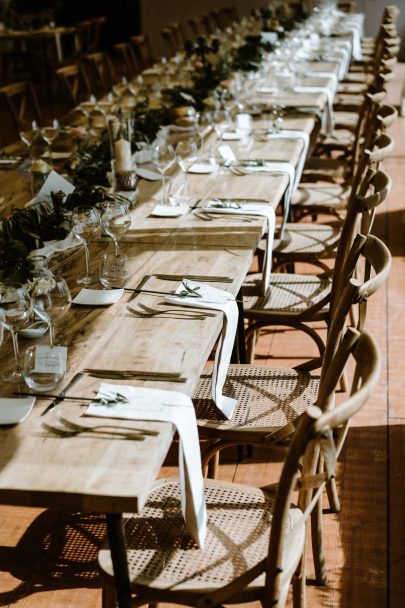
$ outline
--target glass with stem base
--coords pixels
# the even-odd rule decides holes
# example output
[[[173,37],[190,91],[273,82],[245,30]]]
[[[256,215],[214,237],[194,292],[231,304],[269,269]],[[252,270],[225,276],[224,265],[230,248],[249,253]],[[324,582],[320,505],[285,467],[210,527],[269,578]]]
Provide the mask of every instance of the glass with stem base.
[[[35,120],[28,120],[22,119],[19,123],[19,136],[23,143],[27,146],[28,155],[30,158],[31,154],[33,145],[40,133],[40,130],[38,124]]]
[[[152,162],[155,167],[162,176],[163,188],[163,196],[162,203],[169,205],[170,203],[169,194],[167,184],[167,174],[174,165],[176,157],[173,146],[164,141],[156,141],[153,147],[152,156]]]
[[[131,225],[131,216],[127,205],[123,202],[107,202],[102,206],[101,225],[104,230],[112,239],[114,243],[116,257],[119,257],[120,253],[119,246],[119,237],[125,234],[129,229]]]
[[[190,138],[178,142],[175,149],[176,160],[184,175],[184,187],[183,191],[187,196],[189,193],[189,188],[188,171],[198,159],[198,153],[197,144],[195,140]]]
[[[70,308],[71,302],[71,295],[66,281],[61,277],[51,275],[37,278],[31,285],[31,296],[33,311],[40,319],[49,325],[49,330],[50,346],[52,349],[54,345],[55,327],[55,322],[64,316]]]
[[[88,240],[98,232],[100,227],[100,216],[98,212],[94,207],[88,206],[80,206],[74,208],[72,214],[73,228],[73,232],[82,243],[85,251],[86,275],[77,279],[77,283],[83,285],[88,285],[98,281],[98,275],[97,277],[90,274],[90,258],[88,244]]]
[[[40,129],[40,133],[42,138],[46,143],[48,147],[48,153],[51,157],[51,148],[53,143],[59,135],[60,131],[60,125],[58,120],[54,119],[50,125],[45,126]]]
[[[2,375],[2,379],[8,382],[17,383],[21,381],[22,377],[22,371],[19,362],[18,329],[22,328],[30,319],[32,303],[27,289],[22,283],[5,283],[0,285],[0,321],[4,328],[10,331],[12,338],[15,362],[14,368],[10,370],[5,370]]]

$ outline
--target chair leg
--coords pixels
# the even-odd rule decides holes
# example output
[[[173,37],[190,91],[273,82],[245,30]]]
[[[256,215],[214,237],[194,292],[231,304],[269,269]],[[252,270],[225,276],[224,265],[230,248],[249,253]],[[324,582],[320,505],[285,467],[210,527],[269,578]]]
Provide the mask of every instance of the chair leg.
[[[258,338],[258,331],[253,331],[249,333],[248,333],[246,337],[246,351],[247,361],[249,364],[253,364],[255,356],[255,350]]]
[[[218,474],[219,460],[219,451],[213,455],[209,461],[208,466],[208,471],[207,475],[209,479],[216,479]]]
[[[337,490],[336,482],[335,478],[331,478],[326,485],[326,488],[329,504],[331,511],[336,513],[340,511],[340,502]]]
[[[327,575],[325,565],[325,561],[323,549],[322,511],[322,498],[320,498],[317,503],[311,514],[311,534],[312,550],[316,581],[318,585],[326,585],[327,581]]]
[[[304,554],[301,559],[292,580],[293,592],[293,608],[306,608],[306,593],[305,570],[305,547],[304,549]]]
[[[117,604],[117,601],[114,584],[113,586],[105,581],[103,581],[102,586],[102,608],[116,608]]]
[[[348,391],[348,387],[347,376],[346,371],[344,370],[340,378],[339,382],[340,386],[340,390],[343,392],[347,392]]]

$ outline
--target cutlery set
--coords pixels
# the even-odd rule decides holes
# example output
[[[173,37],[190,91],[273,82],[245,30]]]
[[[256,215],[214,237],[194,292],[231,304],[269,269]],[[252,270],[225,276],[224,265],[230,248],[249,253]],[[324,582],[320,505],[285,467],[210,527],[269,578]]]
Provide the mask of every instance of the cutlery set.
[[[143,441],[146,436],[158,436],[159,432],[135,427],[118,426],[111,424],[103,424],[92,426],[82,425],[71,421],[62,416],[58,416],[58,425],[53,425],[43,422],[42,427],[47,431],[63,438],[68,438],[80,435],[87,434],[95,435],[101,438],[109,438],[128,439],[138,441]]]

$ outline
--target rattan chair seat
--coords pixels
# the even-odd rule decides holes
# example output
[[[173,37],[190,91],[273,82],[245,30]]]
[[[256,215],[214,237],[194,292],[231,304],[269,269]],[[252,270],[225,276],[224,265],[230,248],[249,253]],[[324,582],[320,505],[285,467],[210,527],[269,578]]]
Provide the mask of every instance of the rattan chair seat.
[[[337,149],[346,148],[351,149],[354,143],[355,136],[353,132],[347,129],[338,129],[333,131],[333,133],[324,137],[320,143],[321,148],[326,147]]]
[[[272,516],[273,500],[257,488],[206,479],[205,495],[208,514],[208,530],[204,549],[198,549],[186,531],[181,511],[180,487],[177,480],[161,480],[151,494],[141,514],[133,514],[126,522],[127,555],[130,577],[134,592],[149,589],[160,591],[164,595],[164,589],[176,594],[176,598],[197,597],[228,584],[267,557]],[[304,543],[305,525],[297,535],[291,555],[286,556],[285,586],[287,591],[290,578],[300,558]],[[108,547],[104,546],[99,554],[99,563],[103,574],[113,578],[112,563]],[[252,582],[244,592],[238,594],[238,598],[251,595],[253,600],[264,587],[264,573]],[[292,507],[288,510],[287,525],[288,530],[303,517],[300,509]]]
[[[279,253],[284,256],[294,257],[295,254],[299,259],[303,256],[310,256],[325,257],[327,253],[335,250],[341,233],[341,225],[337,222],[333,224],[293,223],[287,223],[285,226],[282,240],[274,241],[273,251],[276,256]]]
[[[358,122],[359,116],[357,112],[342,111],[338,111],[334,113],[335,125],[337,127],[341,127],[350,129],[354,131],[356,127]]]
[[[201,375],[199,384],[193,396],[193,401],[199,426],[224,430],[228,429],[247,430],[268,434],[287,424],[295,421],[308,407],[316,402],[319,384],[319,377],[290,368],[273,368],[265,366],[230,365],[223,393],[238,400],[232,419],[227,420],[214,404],[211,395],[211,373]]]
[[[328,295],[330,291],[331,283],[328,279],[324,279],[317,276],[310,275],[275,273],[271,273],[269,293],[265,296],[258,295],[261,281],[261,274],[248,275],[244,284],[244,291],[246,295],[244,299],[244,309],[245,317],[249,317],[250,312],[254,313],[254,318],[259,318],[261,314],[269,319],[269,314],[296,315],[304,312]],[[322,309],[312,320],[325,317],[326,309]]]
[[[345,209],[348,203],[351,190],[343,185],[337,184],[327,184],[317,183],[309,184],[302,184],[295,193],[292,200],[292,206],[297,207],[301,206],[310,207],[317,206],[338,209]]]

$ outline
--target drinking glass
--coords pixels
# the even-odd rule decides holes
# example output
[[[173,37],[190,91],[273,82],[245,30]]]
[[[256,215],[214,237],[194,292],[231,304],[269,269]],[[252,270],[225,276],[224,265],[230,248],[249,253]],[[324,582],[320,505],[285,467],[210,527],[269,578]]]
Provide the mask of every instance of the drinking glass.
[[[86,206],[80,206],[73,209],[72,215],[73,227],[73,232],[82,243],[85,251],[86,275],[77,279],[77,284],[88,285],[94,282],[98,279],[90,274],[90,260],[88,244],[88,240],[98,232],[100,227],[100,216],[98,212],[94,207]]]
[[[13,369],[4,371],[2,375],[3,380],[8,382],[17,383],[21,381],[22,377],[22,370],[19,364],[18,329],[22,328],[29,320],[31,313],[31,300],[28,291],[24,285],[20,283],[6,283],[0,285],[0,321],[4,328],[10,331],[12,338],[15,362],[15,366]]]
[[[36,121],[25,120],[21,120],[19,126],[19,137],[27,147],[28,152],[28,156],[30,156],[32,147],[33,144],[40,134],[40,130],[38,125]]]
[[[174,164],[176,159],[175,150],[174,152],[173,146],[163,141],[159,141],[154,144],[152,152],[152,162],[155,167],[162,176],[163,186],[163,204],[170,204],[169,195],[167,185],[167,174]]]
[[[46,143],[49,151],[49,155],[51,154],[51,150],[52,144],[58,136],[60,132],[60,125],[58,120],[54,119],[50,125],[41,128],[40,131],[41,136]]]
[[[197,144],[194,139],[190,139],[186,140],[182,140],[177,143],[175,150],[176,156],[176,160],[181,169],[184,176],[184,181],[183,194],[187,197],[190,193],[188,176],[187,172],[198,159],[198,155]]]
[[[66,376],[66,358],[65,349],[61,348],[52,348],[52,350],[45,346],[41,345],[34,345],[27,349],[24,356],[24,364],[22,374],[24,380],[28,387],[34,390],[44,392],[52,389]]]
[[[55,326],[55,322],[65,315],[69,309],[71,304],[71,295],[67,283],[62,277],[50,276],[48,277],[42,277],[35,280],[31,287],[31,296],[33,311],[42,321],[46,322],[49,326],[50,347],[53,348],[54,344]]]
[[[213,114],[214,127],[217,137],[218,142],[221,140],[225,132],[231,128],[231,118],[229,112],[226,110],[216,110]]]
[[[127,205],[122,202],[108,202],[103,205],[101,219],[101,223],[104,230],[113,240],[115,248],[115,254],[118,258],[120,254],[119,247],[119,237],[125,234],[131,226],[131,216]]]
[[[111,288],[119,288],[123,286],[130,276],[127,267],[128,258],[124,255],[117,256],[113,254],[103,254],[100,258],[100,282],[104,287]]]

